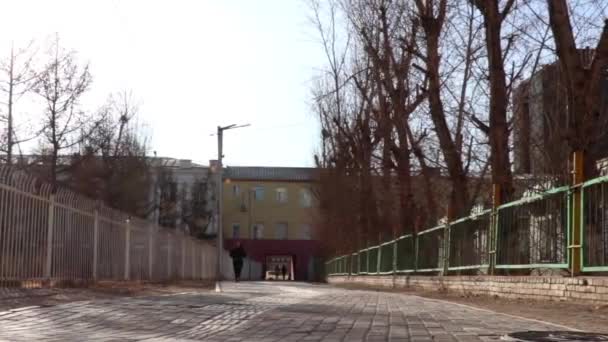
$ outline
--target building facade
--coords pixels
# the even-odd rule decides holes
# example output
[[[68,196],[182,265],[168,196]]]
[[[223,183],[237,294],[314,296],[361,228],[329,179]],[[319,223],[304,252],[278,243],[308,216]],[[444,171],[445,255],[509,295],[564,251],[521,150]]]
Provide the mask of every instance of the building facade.
[[[157,224],[182,230],[200,238],[211,237],[216,233],[215,220],[216,197],[217,187],[210,167],[195,163],[190,160],[167,158],[154,158],[152,164],[153,171],[150,194],[154,210],[150,212],[149,219]]]
[[[515,174],[558,175],[569,178],[568,165],[571,151],[567,142],[567,138],[569,123],[566,83],[559,63],[555,62],[541,67],[534,75],[520,83],[513,91],[513,106],[514,124],[513,128],[514,158],[514,168]],[[586,154],[596,160],[607,156],[608,144],[608,130],[599,130],[599,135],[590,138],[592,144]],[[608,74],[604,70],[600,82],[600,117],[608,116]],[[589,67],[594,57],[594,51],[590,49],[579,50],[579,55],[584,66]],[[598,125],[605,125],[606,119],[596,121]]]
[[[559,67],[557,63],[543,67],[530,78],[521,83],[514,91],[513,99],[514,115],[514,168],[516,174],[554,174],[565,169],[569,154],[567,144],[564,138],[567,127],[567,114],[566,91],[560,76]]]
[[[237,241],[241,242],[251,260],[257,263],[261,267],[245,269],[243,275],[244,279],[274,279],[276,271],[285,267],[289,279],[305,281],[312,280],[315,274],[315,261],[319,251],[319,244],[314,238],[313,225],[317,211],[317,202],[313,194],[317,179],[316,168],[253,167],[228,167],[224,170],[222,230],[226,248],[232,248]]]

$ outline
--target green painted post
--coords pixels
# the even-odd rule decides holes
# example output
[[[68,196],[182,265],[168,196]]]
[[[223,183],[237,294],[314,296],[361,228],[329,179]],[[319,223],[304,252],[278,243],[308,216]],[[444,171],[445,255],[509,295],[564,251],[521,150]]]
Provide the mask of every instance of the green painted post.
[[[397,254],[398,250],[397,245],[397,239],[396,239],[394,240],[393,241],[393,263],[392,268],[393,274],[396,274],[397,268]]]
[[[370,274],[370,267],[369,269],[370,261],[370,257],[369,248],[366,253],[366,268],[367,274]]]
[[[382,249],[381,245],[378,246],[377,259],[376,261],[377,265],[376,274],[379,274],[381,270],[381,263]]]
[[[443,265],[442,274],[443,276],[447,276],[449,272],[449,268],[450,248],[450,224],[448,220],[444,228],[444,238],[443,259]]]
[[[583,198],[582,194],[583,192],[582,183],[584,182],[583,165],[583,151],[575,151],[573,154],[573,170],[572,185],[575,186],[573,200],[573,224],[571,228],[572,230],[572,242],[570,246],[572,255],[570,268],[572,277],[580,274],[583,265],[582,250],[582,233],[583,219],[582,210]]]
[[[488,246],[489,268],[489,274],[494,276],[497,259],[498,238],[499,224],[499,212],[497,208],[492,208],[488,238]]]
[[[488,245],[489,263],[489,271],[490,275],[494,275],[496,263],[496,258],[498,245],[499,213],[498,207],[500,206],[501,202],[500,184],[493,184],[493,199],[491,213],[490,226],[490,230],[488,236],[489,241]]]
[[[414,241],[414,264],[414,274],[418,269],[418,264],[419,240],[417,232],[413,237]]]

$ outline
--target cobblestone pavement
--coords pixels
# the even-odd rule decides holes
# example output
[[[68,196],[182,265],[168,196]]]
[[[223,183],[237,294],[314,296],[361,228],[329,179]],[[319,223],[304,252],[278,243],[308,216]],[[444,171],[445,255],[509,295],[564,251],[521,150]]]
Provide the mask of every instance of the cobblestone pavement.
[[[515,331],[564,329],[555,326],[455,304],[402,294],[339,289],[326,286],[291,283],[224,283],[224,293],[195,292],[166,295],[76,302],[45,307],[28,307],[0,312],[0,341],[35,341],[42,340],[65,341],[337,341],[483,341],[499,340],[502,335]]]

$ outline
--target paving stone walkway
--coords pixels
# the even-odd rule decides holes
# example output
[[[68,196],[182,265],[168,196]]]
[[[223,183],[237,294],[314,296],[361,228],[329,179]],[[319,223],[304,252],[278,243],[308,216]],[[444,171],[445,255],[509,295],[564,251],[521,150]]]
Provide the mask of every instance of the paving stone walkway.
[[[292,283],[224,283],[224,293],[195,292],[143,297],[74,302],[46,307],[29,307],[0,312],[0,341],[208,341],[448,341],[486,341],[499,340],[502,335],[515,331],[564,329],[550,325],[459,305],[402,294],[340,289],[327,286]]]

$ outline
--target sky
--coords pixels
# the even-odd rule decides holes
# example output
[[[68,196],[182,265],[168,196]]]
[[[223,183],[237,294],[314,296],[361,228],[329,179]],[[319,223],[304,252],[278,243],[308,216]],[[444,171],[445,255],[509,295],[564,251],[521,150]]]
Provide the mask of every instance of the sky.
[[[217,137],[212,136],[218,125],[251,124],[250,127],[226,131],[224,139],[224,164],[250,166],[313,166],[313,155],[318,145],[319,128],[311,109],[311,90],[313,80],[326,62],[313,27],[309,22],[306,2],[302,0],[181,0],[160,1],[112,0],[64,1],[0,0],[5,17],[0,22],[0,52],[6,54],[12,42],[17,46],[25,46],[30,41],[41,42],[58,33],[64,47],[76,50],[80,61],[90,63],[93,83],[85,101],[92,107],[102,104],[110,93],[130,90],[139,103],[139,120],[151,137],[151,152],[156,151],[158,156],[188,159],[205,164],[217,157]]]

